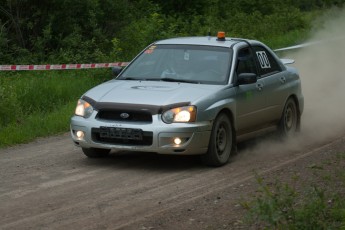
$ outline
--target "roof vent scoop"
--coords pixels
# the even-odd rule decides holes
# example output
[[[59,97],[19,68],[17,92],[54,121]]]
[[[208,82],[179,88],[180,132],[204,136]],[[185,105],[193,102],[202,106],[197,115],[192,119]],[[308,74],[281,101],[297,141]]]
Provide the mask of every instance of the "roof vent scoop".
[[[225,41],[225,32],[219,31],[217,35],[217,41]]]

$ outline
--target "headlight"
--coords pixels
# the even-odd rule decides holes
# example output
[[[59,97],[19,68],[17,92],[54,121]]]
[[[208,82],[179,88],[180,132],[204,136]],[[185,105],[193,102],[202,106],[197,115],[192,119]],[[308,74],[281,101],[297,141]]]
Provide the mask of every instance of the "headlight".
[[[75,110],[75,115],[85,117],[83,118],[87,118],[90,117],[93,111],[93,107],[87,102],[81,99],[79,99],[77,105],[76,109]]]
[[[162,115],[162,120],[166,123],[180,123],[195,122],[196,118],[196,107],[194,106],[183,106],[185,107],[180,107],[172,109],[169,110],[164,112]]]

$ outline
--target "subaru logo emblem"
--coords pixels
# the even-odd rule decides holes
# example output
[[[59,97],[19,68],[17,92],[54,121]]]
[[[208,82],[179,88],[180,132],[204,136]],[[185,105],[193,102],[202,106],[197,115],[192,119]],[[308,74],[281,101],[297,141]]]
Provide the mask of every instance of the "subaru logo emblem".
[[[130,116],[129,115],[128,113],[121,113],[120,116],[121,118],[126,119]]]

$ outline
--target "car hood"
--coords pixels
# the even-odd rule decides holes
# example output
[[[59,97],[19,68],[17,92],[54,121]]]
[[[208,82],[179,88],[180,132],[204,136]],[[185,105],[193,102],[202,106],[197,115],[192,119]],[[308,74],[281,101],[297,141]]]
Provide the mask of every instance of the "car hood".
[[[216,91],[224,87],[224,85],[212,85],[196,84],[172,82],[150,81],[115,80],[111,80],[111,81],[104,83],[89,90],[84,96],[88,97],[96,102],[134,104],[157,105],[157,106],[166,105],[184,102],[189,102],[192,104],[201,97],[207,97]]]

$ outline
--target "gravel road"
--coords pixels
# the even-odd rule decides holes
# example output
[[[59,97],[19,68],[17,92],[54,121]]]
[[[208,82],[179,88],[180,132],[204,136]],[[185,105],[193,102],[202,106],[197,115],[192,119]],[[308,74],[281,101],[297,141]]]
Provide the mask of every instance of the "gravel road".
[[[297,140],[284,143],[267,138],[262,140],[258,144],[253,141],[241,144],[238,153],[227,166],[216,168],[211,168],[202,165],[197,157],[168,156],[143,153],[113,153],[110,158],[100,159],[88,159],[82,154],[81,150],[73,145],[68,134],[60,136],[41,139],[32,143],[0,150],[0,229],[7,229],[162,229],[188,229],[192,226],[202,229],[222,223],[222,226],[229,226],[240,217],[236,210],[240,197],[255,190],[254,172],[265,175],[292,165],[311,155],[316,155],[319,149],[328,148],[334,143],[345,152],[344,138],[338,137],[313,146],[303,145]],[[189,216],[198,212],[198,221]]]

